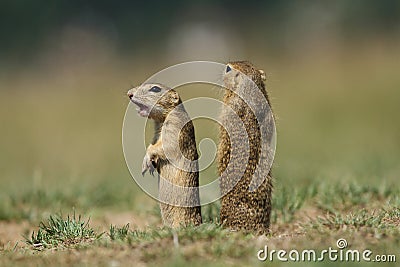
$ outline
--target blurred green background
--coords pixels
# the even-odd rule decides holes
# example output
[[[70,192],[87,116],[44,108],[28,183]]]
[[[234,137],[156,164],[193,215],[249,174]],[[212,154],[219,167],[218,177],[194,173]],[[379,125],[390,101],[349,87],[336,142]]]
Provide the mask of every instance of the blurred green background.
[[[277,120],[278,137],[277,152],[274,170],[276,187],[294,187],[320,181],[358,181],[364,184],[398,184],[400,169],[400,126],[398,116],[400,112],[400,1],[235,1],[146,1],[142,3],[134,1],[14,1],[0,1],[0,187],[3,200],[11,195],[38,190],[45,192],[79,192],[71,205],[80,207],[79,197],[85,196],[89,198],[87,207],[98,208],[119,197],[126,196],[128,205],[141,206],[151,200],[139,190],[131,178],[124,162],[121,140],[122,124],[128,102],[126,91],[133,85],[139,84],[156,72],[171,65],[191,60],[210,60],[220,62],[232,60],[249,60],[268,74],[267,85]],[[180,93],[185,100],[202,94],[182,89]],[[197,137],[206,137],[210,127],[197,127]],[[215,138],[218,129],[215,124],[208,137]],[[137,150],[139,160],[144,155],[144,147]],[[204,95],[215,95],[215,90],[209,90]],[[137,136],[142,138],[142,129],[138,129]]]

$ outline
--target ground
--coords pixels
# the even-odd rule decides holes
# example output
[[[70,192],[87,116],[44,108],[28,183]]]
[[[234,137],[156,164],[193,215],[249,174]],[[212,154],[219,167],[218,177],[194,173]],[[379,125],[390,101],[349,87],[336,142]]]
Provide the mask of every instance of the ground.
[[[199,227],[191,227],[174,231],[162,227],[155,202],[152,209],[140,212],[110,211],[99,210],[85,213],[92,214],[87,226],[94,231],[93,238],[79,237],[74,241],[68,240],[55,245],[46,246],[26,243],[33,240],[31,235],[32,231],[38,232],[38,225],[36,219],[21,219],[10,218],[1,222],[0,238],[1,242],[1,265],[27,265],[60,264],[87,265],[91,264],[113,266],[133,265],[138,266],[164,264],[174,266],[184,266],[188,264],[217,266],[224,265],[240,266],[255,265],[264,265],[268,262],[258,260],[257,253],[266,246],[270,250],[314,249],[318,251],[331,247],[337,250],[337,240],[343,238],[347,241],[348,249],[371,250],[374,255],[396,256],[389,261],[399,260],[398,252],[394,248],[398,247],[400,238],[400,226],[399,190],[389,186],[372,187],[355,184],[346,185],[341,183],[331,186],[313,185],[296,190],[277,189],[275,194],[271,233],[265,236],[256,236],[230,231],[219,226],[217,216],[218,204],[204,207],[202,212],[206,223]],[[271,264],[279,266],[285,264],[275,258]],[[326,259],[324,263],[328,266],[334,264]],[[60,217],[63,221],[67,220],[67,214]],[[82,217],[81,222],[87,222],[88,217]],[[41,221],[49,225],[46,218]],[[394,266],[393,262],[384,266]],[[115,226],[114,230],[110,230],[111,225]],[[114,211],[117,207],[108,207]]]

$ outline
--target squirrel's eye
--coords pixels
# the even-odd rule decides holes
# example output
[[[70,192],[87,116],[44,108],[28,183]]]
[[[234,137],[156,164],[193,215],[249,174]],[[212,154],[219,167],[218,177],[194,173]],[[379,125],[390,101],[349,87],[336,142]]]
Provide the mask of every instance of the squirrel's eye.
[[[157,93],[161,91],[161,88],[157,86],[153,86],[149,91]]]
[[[228,64],[226,68],[226,72],[227,74],[230,70],[231,72],[231,68]]]

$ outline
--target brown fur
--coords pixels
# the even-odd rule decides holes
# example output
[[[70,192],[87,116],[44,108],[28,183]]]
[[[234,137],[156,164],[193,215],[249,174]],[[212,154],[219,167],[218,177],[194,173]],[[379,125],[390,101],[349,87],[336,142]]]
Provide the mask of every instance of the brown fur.
[[[159,175],[159,195],[161,212],[163,221],[166,226],[175,227],[191,225],[198,225],[202,222],[198,188],[199,184],[198,162],[197,164],[198,155],[196,146],[194,129],[193,124],[183,106],[180,98],[176,91],[159,84],[146,84],[129,90],[128,95],[132,101],[144,110],[143,115],[147,116],[155,121],[155,132],[152,144],[148,146],[143,163],[142,171],[143,175],[148,169],[152,173],[155,167]],[[160,87],[161,91],[156,93],[149,90],[154,86]]]
[[[227,71],[224,75],[224,85],[231,90],[226,89],[223,99],[224,104],[233,109],[243,123],[249,139],[248,147],[239,143],[239,147],[236,148],[239,153],[231,153],[232,150],[230,138],[235,138],[235,132],[231,133],[230,137],[225,129],[221,125],[220,130],[220,141],[217,152],[218,164],[218,172],[221,178],[221,194],[222,192],[220,217],[223,225],[234,230],[242,230],[247,232],[260,233],[266,233],[269,231],[271,207],[272,181],[271,172],[266,169],[265,159],[268,157],[265,153],[261,151],[261,140],[260,127],[258,126],[256,116],[244,101],[234,92],[239,89],[249,95],[252,95],[253,88],[249,87],[237,73],[239,71],[249,77],[257,85],[269,104],[269,101],[264,82],[265,78],[264,72],[255,68],[254,65],[246,61],[230,62],[228,65],[236,75],[229,76]],[[233,165],[237,165],[242,162],[246,162],[247,166],[243,174],[234,187],[232,189],[232,176],[238,171],[233,168],[230,170],[226,168],[231,161]],[[255,191],[251,192],[249,187],[258,164],[260,168],[264,168],[261,177],[255,177],[256,181],[259,181],[260,185]],[[222,125],[229,126],[233,129],[238,128],[228,114],[225,107],[221,115]],[[259,99],[252,99],[251,96],[248,98],[258,110],[256,112],[262,114],[272,113],[272,109],[268,111],[264,106],[258,104]],[[272,136],[272,127],[270,127],[270,120],[266,119],[263,123],[267,126],[269,138]],[[248,157],[245,156],[244,150],[248,150]]]

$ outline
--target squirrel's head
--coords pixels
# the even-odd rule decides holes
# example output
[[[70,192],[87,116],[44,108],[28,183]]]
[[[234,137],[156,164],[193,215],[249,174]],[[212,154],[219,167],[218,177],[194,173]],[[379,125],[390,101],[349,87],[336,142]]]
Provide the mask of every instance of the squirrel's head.
[[[171,111],[181,103],[181,99],[176,91],[166,86],[161,84],[151,83],[147,83],[133,88],[129,90],[127,94],[131,101],[137,106],[137,110],[140,116],[147,117],[160,121],[163,121],[169,112]]]
[[[235,61],[233,62],[229,62],[226,66],[223,77],[224,83],[227,88],[235,92],[237,88],[244,85],[249,78],[259,87],[262,92],[266,95],[264,82],[266,79],[266,75],[264,71],[258,69],[251,63],[247,61]]]

